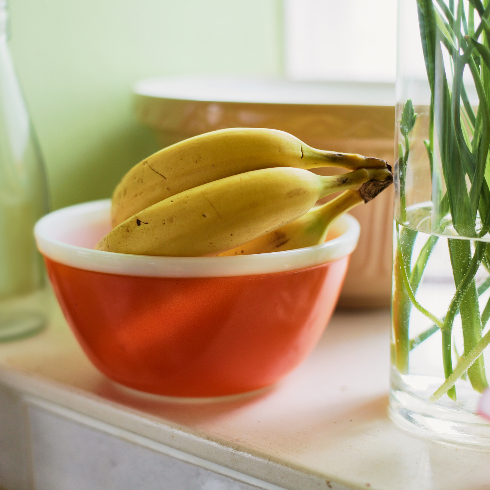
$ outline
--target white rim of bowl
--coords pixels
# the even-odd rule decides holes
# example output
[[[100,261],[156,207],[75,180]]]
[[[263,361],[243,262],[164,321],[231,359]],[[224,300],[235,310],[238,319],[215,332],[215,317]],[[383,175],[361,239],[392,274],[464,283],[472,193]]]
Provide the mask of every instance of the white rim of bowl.
[[[108,218],[110,210],[110,200],[106,199],[69,206],[50,213],[39,220],[35,225],[34,232],[39,251],[45,256],[56,262],[79,269],[110,274],[152,277],[220,277],[265,274],[299,270],[319,265],[339,259],[352,253],[357,245],[361,227],[355,218],[347,214],[343,215],[332,225],[332,229],[342,234],[323,244],[306,248],[286,251],[252,255],[221,257],[162,257],[122,254],[99,251],[68,244],[51,236],[50,230],[66,223],[87,222],[101,221]]]

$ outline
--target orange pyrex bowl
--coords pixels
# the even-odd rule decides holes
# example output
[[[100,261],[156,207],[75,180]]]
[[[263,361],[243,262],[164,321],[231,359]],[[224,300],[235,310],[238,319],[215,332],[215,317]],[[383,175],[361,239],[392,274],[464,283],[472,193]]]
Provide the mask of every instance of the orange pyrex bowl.
[[[93,250],[94,246],[110,228],[110,200],[103,200],[76,205],[50,213],[36,224],[35,234],[39,250],[43,254],[52,285],[66,319],[84,351],[93,364],[109,378],[125,386],[148,393],[179,397],[217,397],[253,391],[277,382],[306,358],[318,342],[335,308],[347,269],[350,254],[356,247],[359,235],[359,224],[352,216],[344,215],[333,226],[334,238],[321,245],[292,251],[233,257],[159,257],[118,254]]]

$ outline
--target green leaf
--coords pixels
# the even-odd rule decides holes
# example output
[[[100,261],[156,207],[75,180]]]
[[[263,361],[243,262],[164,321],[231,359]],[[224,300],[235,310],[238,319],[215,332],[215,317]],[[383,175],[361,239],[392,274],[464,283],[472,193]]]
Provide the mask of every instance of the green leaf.
[[[487,34],[488,35],[490,31],[490,25],[488,21],[488,19],[484,18],[483,17],[480,24]]]
[[[446,4],[444,0],[436,0],[437,3],[442,12],[446,17],[449,22],[453,24],[454,22],[454,17],[451,11],[447,5]]]
[[[471,5],[469,6],[468,25],[469,31],[469,35],[473,35],[475,31],[474,24],[474,12],[475,10],[473,6]]]
[[[490,68],[490,49],[489,49],[485,46],[474,39],[473,38],[469,38],[470,41],[472,45],[476,48],[482,59],[486,66]]]
[[[469,148],[471,148],[471,138],[469,132],[468,134],[468,129],[466,125],[462,123],[461,128],[462,132],[466,146]],[[465,114],[467,113],[463,113],[463,116],[467,115]]]
[[[435,78],[435,37],[436,23],[434,17],[434,8],[431,0],[417,0],[418,10],[419,30],[420,30],[422,46],[426,68],[429,84],[433,93]]]
[[[415,123],[417,115],[415,113],[412,101],[409,99],[405,104],[400,122],[400,131],[403,136],[407,137],[409,133],[413,130]]]
[[[490,4],[488,4],[484,11],[480,14],[481,20],[480,24],[475,32],[474,37],[476,40],[484,29],[488,36],[489,29],[490,27],[488,23],[488,19],[490,15]]]
[[[474,132],[474,128],[476,123],[476,117],[472,106],[470,102],[464,86],[462,88],[461,95],[466,113],[466,117],[468,118],[468,123],[471,127],[472,134]]]
[[[458,11],[460,16],[462,25],[463,25],[463,32],[466,37],[469,33],[468,26],[468,24],[464,7],[462,1],[460,1],[459,7]]]
[[[484,11],[484,7],[481,1],[482,0],[469,0],[469,3],[476,9],[480,16],[482,15]]]
[[[457,50],[457,48],[453,38],[454,38],[454,34],[450,29],[449,25],[445,22],[437,11],[435,11],[435,17],[439,30],[447,41],[453,48],[453,49]]]
[[[490,153],[488,154],[487,155],[487,160],[485,166],[485,181],[487,185],[487,187],[490,183]],[[488,206],[487,212],[486,216],[482,216],[483,222],[488,225],[490,222],[490,216],[488,216],[488,214],[490,211],[490,206]],[[490,203],[484,203],[488,205]]]

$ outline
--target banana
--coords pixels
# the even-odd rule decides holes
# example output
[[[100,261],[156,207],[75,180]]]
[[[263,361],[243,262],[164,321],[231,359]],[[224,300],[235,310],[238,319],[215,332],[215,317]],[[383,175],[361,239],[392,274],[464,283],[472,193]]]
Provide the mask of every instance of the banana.
[[[333,193],[351,189],[357,189],[369,181],[385,181],[393,179],[389,169],[361,169],[334,176],[319,176],[307,170],[287,167],[276,167],[247,172],[213,181],[187,190],[163,200],[137,213],[110,231],[96,246],[96,250],[130,254],[176,256],[199,256],[216,254],[241,245],[297,219],[311,209],[320,198]]]
[[[245,255],[285,251],[317,245],[325,242],[330,226],[337,218],[357,205],[365,202],[360,190],[347,190],[332,200],[320,206],[316,206],[298,219],[284,226],[233,249],[220,253],[219,256]]]
[[[280,228],[233,249],[217,254],[221,256],[246,255],[290,250],[314,246],[324,243],[331,225],[340,216],[361,203],[368,203],[393,182],[389,177],[385,180],[371,180],[362,185],[358,190],[348,190],[333,199],[322,205],[314,207],[298,219]]]
[[[386,168],[386,162],[379,159],[353,154],[334,152],[314,149],[289,133],[273,129],[251,128],[232,128],[210,132],[190,138],[160,150],[134,166],[121,180],[115,189],[112,198],[111,218],[113,228],[136,213],[162,200],[186,190],[215,180],[249,171],[273,167],[293,167],[307,169],[326,167],[339,167],[349,170],[361,168]]]

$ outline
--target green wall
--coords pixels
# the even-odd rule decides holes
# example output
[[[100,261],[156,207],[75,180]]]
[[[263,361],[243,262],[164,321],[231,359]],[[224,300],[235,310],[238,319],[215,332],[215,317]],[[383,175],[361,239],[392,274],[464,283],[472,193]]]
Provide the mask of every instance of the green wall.
[[[78,202],[108,197],[122,174],[134,164],[157,149],[152,133],[135,121],[132,109],[132,85],[140,79],[169,75],[222,73],[275,75],[282,73],[282,21],[281,0],[142,0],[121,2],[114,0],[9,0],[12,33],[11,48],[17,70],[46,162],[54,209]]]

